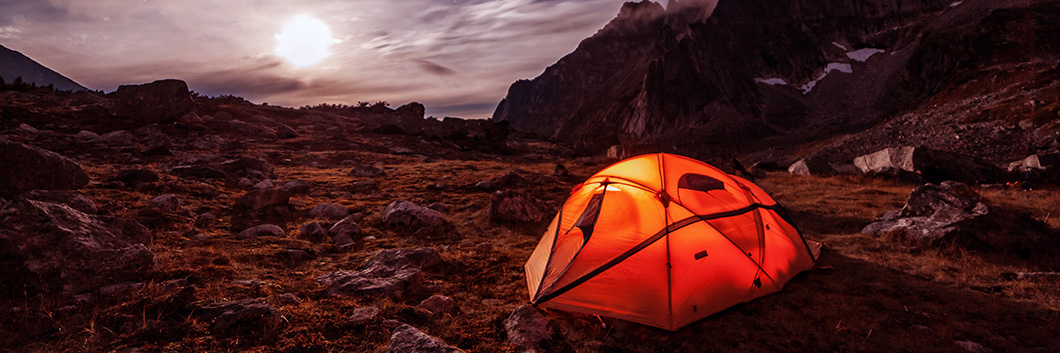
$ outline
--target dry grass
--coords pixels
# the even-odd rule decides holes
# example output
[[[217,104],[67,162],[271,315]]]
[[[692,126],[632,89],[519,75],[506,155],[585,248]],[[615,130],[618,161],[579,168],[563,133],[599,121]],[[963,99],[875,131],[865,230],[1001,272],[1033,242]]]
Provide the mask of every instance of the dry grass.
[[[156,272],[146,275],[143,288],[118,297],[99,300],[91,312],[67,317],[56,314],[60,303],[7,303],[24,309],[4,320],[2,346],[11,351],[125,351],[135,347],[169,351],[383,352],[391,334],[380,319],[361,328],[346,321],[353,309],[375,305],[381,310],[380,317],[408,323],[470,352],[516,352],[506,339],[502,322],[514,308],[528,301],[522,267],[547,224],[494,224],[484,217],[490,194],[466,186],[522,168],[529,177],[524,187],[556,207],[561,204],[574,184],[604,166],[564,163],[579,177],[561,181],[548,176],[555,162],[477,156],[426,163],[417,158],[359,151],[312,151],[293,156],[281,145],[265,146],[259,152],[276,154],[277,173],[285,180],[300,178],[313,182],[311,193],[293,197],[299,210],[286,217],[263,218],[236,213],[225,207],[245,191],[225,183],[172,181],[165,190],[91,189],[87,193],[105,209],[122,217],[140,217],[136,212],[153,194],[175,192],[192,213],[213,212],[223,221],[203,230],[215,237],[205,241],[190,241],[179,234],[194,226],[189,214],[146,220],[155,232]],[[1004,279],[1002,273],[1056,269],[1055,260],[1038,256],[1027,259],[965,251],[957,247],[925,248],[859,234],[861,228],[885,212],[900,207],[913,186],[870,179],[832,178],[796,178],[775,173],[759,183],[789,208],[807,238],[827,244],[818,269],[798,276],[781,292],[722,312],[676,332],[559,311],[545,312],[557,333],[547,349],[560,352],[755,351],[954,351],[953,340],[972,340],[1002,351],[1060,348],[1056,322],[1060,322],[1060,297],[1056,284],[1023,282]],[[328,298],[314,279],[332,271],[355,268],[379,249],[432,246],[442,254],[444,265],[425,271],[424,285],[397,298]],[[275,323],[228,332],[214,332],[193,312],[171,304],[174,294],[165,291],[167,281],[184,280],[196,287],[194,302],[258,298],[281,309],[284,318]],[[306,209],[323,202],[339,203],[368,216],[362,223],[365,235],[377,237],[360,249],[345,250],[300,239],[296,229],[307,220]],[[384,228],[377,212],[394,199],[446,204],[448,225],[428,238],[418,238],[409,230]],[[983,192],[991,201],[1027,210],[1055,227],[1060,225],[1060,192],[1053,190]],[[348,194],[352,180],[339,162],[345,158],[386,167],[388,176],[379,179],[379,192]],[[461,307],[459,314],[436,317],[415,305],[435,293],[453,297]],[[235,232],[268,220],[286,228],[289,237],[234,240]],[[303,249],[315,255],[310,261],[294,262],[284,256],[287,249]],[[294,292],[303,302],[284,306],[278,296]],[[90,171],[99,177],[112,172],[106,165]],[[215,193],[230,194],[229,201],[203,196]],[[237,281],[259,279],[261,286],[239,285]],[[299,159],[291,164],[278,161],[293,157]],[[316,160],[321,167],[306,166]]]

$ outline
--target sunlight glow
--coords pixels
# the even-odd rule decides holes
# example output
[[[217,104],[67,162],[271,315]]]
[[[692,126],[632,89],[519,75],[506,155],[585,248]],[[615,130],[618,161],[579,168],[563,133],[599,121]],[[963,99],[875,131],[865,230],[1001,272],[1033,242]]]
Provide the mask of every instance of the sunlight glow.
[[[277,45],[274,52],[285,59],[296,67],[302,67],[311,66],[319,63],[330,55],[329,48],[340,40],[333,38],[330,27],[322,21],[308,15],[298,15],[286,23],[282,32],[276,35]]]

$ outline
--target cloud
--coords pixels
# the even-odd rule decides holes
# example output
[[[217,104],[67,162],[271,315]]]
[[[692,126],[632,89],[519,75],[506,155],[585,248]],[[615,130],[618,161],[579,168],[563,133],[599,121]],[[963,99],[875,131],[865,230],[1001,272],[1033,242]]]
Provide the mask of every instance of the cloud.
[[[413,59],[412,61],[419,65],[423,70],[433,74],[445,76],[455,74],[456,71],[446,67],[437,64],[427,60],[421,59]]]
[[[0,0],[0,38],[9,46],[93,89],[113,90],[118,84],[147,82],[163,78],[184,78],[194,90],[208,95],[235,94],[256,102],[299,106],[324,102],[353,104],[359,101],[386,100],[396,105],[411,101],[423,102],[434,115],[488,116],[514,80],[536,76],[616,15],[622,0],[576,0],[554,1],[530,0],[308,0],[295,3],[281,0],[231,1],[188,0],[184,1],[76,0]],[[331,48],[333,55],[314,67],[295,68],[273,54],[276,36],[284,22],[301,13],[325,21],[340,42]]]

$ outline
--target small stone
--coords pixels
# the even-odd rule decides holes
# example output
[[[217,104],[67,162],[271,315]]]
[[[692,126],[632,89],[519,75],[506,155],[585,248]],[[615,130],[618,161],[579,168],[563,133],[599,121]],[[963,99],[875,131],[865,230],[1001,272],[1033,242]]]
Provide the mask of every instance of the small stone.
[[[373,306],[365,307],[354,309],[348,320],[352,325],[357,326],[363,326],[375,320],[380,311],[377,307]]]
[[[953,342],[960,347],[969,352],[974,353],[992,353],[993,350],[982,345],[978,343],[970,341],[962,341],[958,340]]]
[[[548,322],[541,313],[536,310],[533,306],[527,305],[522,305],[513,311],[509,318],[504,321],[504,326],[509,341],[519,347],[521,352],[543,352],[540,345],[542,341],[549,340],[554,333]]]
[[[349,175],[355,177],[377,177],[384,176],[385,172],[379,168],[367,165],[359,164],[352,169]]]
[[[237,183],[237,187],[248,188],[253,187],[255,184],[249,179],[244,177],[240,179]]]
[[[273,182],[270,180],[266,179],[258,183],[253,186],[255,189],[260,189],[273,188],[274,186]]]
[[[307,239],[316,243],[322,243],[326,241],[328,237],[328,232],[317,222],[312,222],[304,225],[300,227],[300,231],[301,237]]]
[[[482,190],[490,190],[494,188],[493,182],[489,180],[478,181],[474,186],[474,188]]]
[[[299,194],[308,192],[310,187],[309,183],[307,181],[299,179],[295,179],[284,184],[283,188],[293,193],[299,193]]]
[[[164,194],[154,198],[149,202],[148,209],[157,212],[164,214],[169,214],[176,213],[179,209],[180,203],[174,194]]]
[[[452,298],[445,296],[436,294],[420,302],[418,306],[419,307],[430,311],[436,315],[451,314],[458,313],[459,309],[456,303]]]
[[[359,192],[364,192],[378,190],[378,186],[377,182],[373,179],[365,179],[367,180],[362,180],[352,183],[351,190]]]
[[[429,335],[409,325],[405,324],[398,327],[392,335],[388,347],[388,353],[436,352],[440,353],[459,352],[463,352],[451,346],[442,339]]]
[[[383,211],[383,221],[390,226],[404,226],[412,228],[433,227],[437,227],[443,225],[445,221],[443,214],[435,210],[420,206],[408,201],[394,201],[387,206]]]
[[[292,293],[285,293],[277,297],[282,305],[299,305],[302,301],[296,294]]]
[[[313,257],[307,251],[298,249],[286,249],[286,255],[288,259],[294,262],[300,262],[312,259]]]
[[[236,238],[237,240],[241,240],[263,236],[274,236],[281,237],[285,235],[284,230],[278,226],[270,224],[265,224],[246,229],[238,234]]]
[[[210,226],[216,223],[219,219],[217,216],[211,213],[207,212],[202,214],[197,217],[195,224],[197,227],[201,227],[205,228]]]
[[[433,203],[426,207],[444,213],[449,211],[448,207],[444,204],[435,202],[437,203]]]

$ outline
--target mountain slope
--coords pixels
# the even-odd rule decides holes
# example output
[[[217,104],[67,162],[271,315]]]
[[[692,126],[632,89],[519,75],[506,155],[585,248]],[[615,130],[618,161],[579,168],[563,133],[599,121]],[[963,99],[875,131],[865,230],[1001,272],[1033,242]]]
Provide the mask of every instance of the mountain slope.
[[[592,140],[629,137],[702,154],[755,154],[757,159],[792,159],[801,154],[827,152],[836,160],[848,159],[854,154],[892,143],[945,144],[946,131],[935,126],[925,134],[922,124],[969,125],[973,119],[960,110],[944,114],[931,114],[936,107],[976,99],[1005,101],[1053,91],[1051,80],[1026,80],[1030,77],[1048,77],[1060,54],[1056,43],[1056,1],[937,1],[858,0],[744,1],[720,0],[708,19],[701,16],[703,6],[671,6],[660,14],[659,5],[646,1],[625,4],[619,16],[608,27],[624,22],[632,27],[625,32],[643,34],[635,40],[609,34],[606,27],[533,80],[514,83],[492,118],[511,122],[512,126],[565,141],[592,145]],[[976,122],[985,123],[976,145],[1003,146],[1011,143],[989,137],[989,130],[1025,119],[1007,103]],[[942,120],[910,119],[899,128],[917,139],[877,138],[874,144],[857,143],[860,135],[882,124],[908,115],[933,116]],[[1021,157],[1042,146],[1038,143],[1024,143],[993,150],[987,157],[1001,159]],[[1026,82],[1017,89],[960,88],[970,82]],[[652,8],[652,19],[630,24],[629,13]],[[603,59],[596,51],[627,53]]]
[[[5,81],[10,82],[21,76],[26,83],[34,83],[40,86],[53,85],[56,89],[77,91],[89,89],[60,74],[40,64],[28,57],[17,51],[9,49],[0,45],[0,77],[3,77]]]

